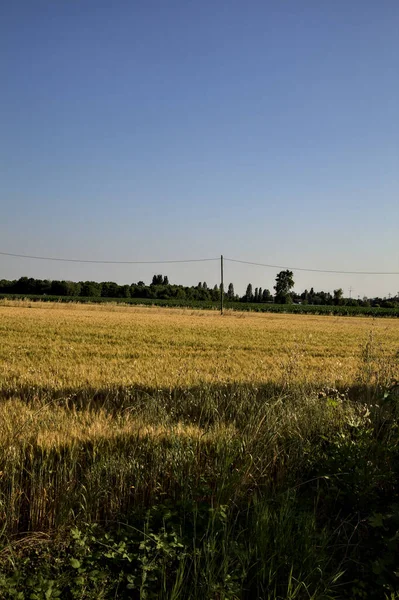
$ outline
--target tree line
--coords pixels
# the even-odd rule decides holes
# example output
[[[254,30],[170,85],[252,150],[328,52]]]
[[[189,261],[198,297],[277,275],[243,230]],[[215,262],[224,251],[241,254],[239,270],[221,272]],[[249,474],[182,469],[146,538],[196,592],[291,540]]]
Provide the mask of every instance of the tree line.
[[[167,275],[155,274],[150,285],[146,285],[143,281],[124,285],[120,285],[114,282],[81,281],[77,282],[62,280],[45,280],[23,277],[17,280],[0,280],[0,294],[46,295],[93,298],[117,298],[175,299],[184,300],[209,301],[217,302],[220,298],[220,285],[208,286],[206,282],[200,282],[195,286],[185,286],[170,283]],[[268,303],[284,304],[291,303],[317,305],[378,306],[388,308],[396,308],[399,303],[399,296],[394,298],[351,298],[345,297],[341,288],[334,290],[333,294],[323,291],[315,291],[313,287],[299,294],[293,291],[294,286],[293,271],[285,270],[277,274],[273,294],[268,288],[256,287],[249,283],[243,296],[236,294],[233,283],[229,283],[224,292],[225,302]]]

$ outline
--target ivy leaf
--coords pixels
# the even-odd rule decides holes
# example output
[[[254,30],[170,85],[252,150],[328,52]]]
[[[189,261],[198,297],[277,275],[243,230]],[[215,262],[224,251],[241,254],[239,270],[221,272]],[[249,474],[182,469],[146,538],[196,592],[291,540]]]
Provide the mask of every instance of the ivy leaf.
[[[70,561],[71,566],[75,569],[79,569],[81,566],[81,562],[75,558],[71,558]]]
[[[384,526],[383,519],[383,515],[380,513],[375,513],[368,519],[371,526],[375,528]]]

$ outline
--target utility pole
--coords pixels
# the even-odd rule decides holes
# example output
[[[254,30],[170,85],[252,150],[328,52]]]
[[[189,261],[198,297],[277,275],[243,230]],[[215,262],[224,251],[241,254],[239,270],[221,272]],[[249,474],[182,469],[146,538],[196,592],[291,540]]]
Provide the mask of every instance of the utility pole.
[[[223,270],[223,255],[221,255],[221,275],[220,294],[220,312],[222,316],[223,314],[223,309],[224,289]]]

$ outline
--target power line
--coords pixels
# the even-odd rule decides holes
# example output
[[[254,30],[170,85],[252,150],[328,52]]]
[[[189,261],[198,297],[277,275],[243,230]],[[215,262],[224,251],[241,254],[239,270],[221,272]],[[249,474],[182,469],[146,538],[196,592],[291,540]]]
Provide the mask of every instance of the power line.
[[[361,275],[399,275],[399,272],[380,272],[358,271],[329,270],[316,269],[308,268],[292,267],[259,263],[228,258],[223,259],[230,262],[231,262],[264,267],[268,268],[285,269],[289,269],[297,271],[315,272],[322,273],[344,274]]]
[[[221,258],[188,259],[182,260],[165,260],[143,261],[122,261],[100,260],[73,259],[27,255],[17,254],[4,252],[0,252],[0,255],[14,257],[41,260],[56,261],[61,262],[84,263],[107,264],[159,264],[182,263],[204,262],[209,261],[217,261]]]
[[[220,260],[220,258],[183,259],[177,260],[163,260],[141,261],[124,261],[102,260],[76,259],[29,255],[4,252],[0,251],[0,255],[5,256],[29,259],[76,263],[107,264],[164,264],[187,263],[207,262]],[[291,269],[297,271],[338,274],[365,275],[399,275],[399,272],[382,272],[331,270],[275,265],[235,259],[224,257],[225,261],[268,268],[281,269]]]

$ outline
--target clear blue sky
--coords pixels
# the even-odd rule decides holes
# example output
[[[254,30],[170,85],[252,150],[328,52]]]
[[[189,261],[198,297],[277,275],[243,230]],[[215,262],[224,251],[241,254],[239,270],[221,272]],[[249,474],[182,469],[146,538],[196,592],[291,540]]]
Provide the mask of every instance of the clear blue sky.
[[[0,2],[0,251],[99,260],[149,260],[212,257],[220,255],[280,265],[343,270],[399,271],[399,0],[348,0],[226,1],[18,0]],[[25,275],[43,278],[112,280],[122,283],[151,279],[153,272],[167,273],[172,282],[190,284],[206,280],[209,286],[218,281],[218,263],[169,266],[98,266],[34,261],[0,256],[0,278],[15,278]],[[399,277],[320,275],[297,272],[295,276],[297,292],[313,285],[316,289],[353,288],[352,296],[397,293]],[[272,289],[276,270],[226,264],[226,278],[242,293],[247,283]]]

